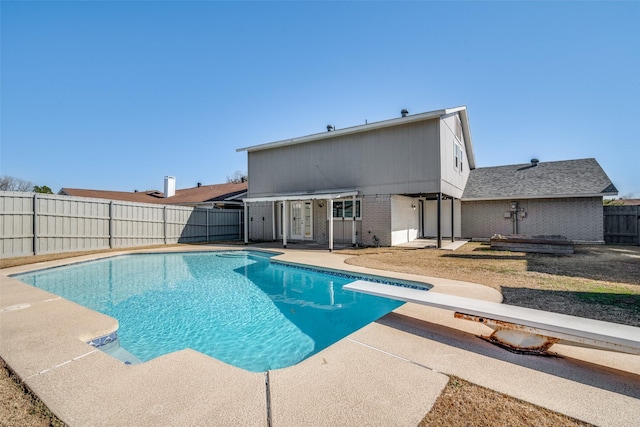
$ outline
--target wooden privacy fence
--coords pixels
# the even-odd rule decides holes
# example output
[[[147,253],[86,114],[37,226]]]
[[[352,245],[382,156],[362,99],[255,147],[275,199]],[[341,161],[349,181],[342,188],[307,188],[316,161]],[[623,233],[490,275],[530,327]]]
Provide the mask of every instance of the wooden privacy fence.
[[[640,245],[640,206],[604,206],[604,235],[605,243],[611,244]]]
[[[67,252],[164,244],[243,239],[243,210],[226,210],[124,202],[120,201],[20,192],[0,192],[0,258]]]

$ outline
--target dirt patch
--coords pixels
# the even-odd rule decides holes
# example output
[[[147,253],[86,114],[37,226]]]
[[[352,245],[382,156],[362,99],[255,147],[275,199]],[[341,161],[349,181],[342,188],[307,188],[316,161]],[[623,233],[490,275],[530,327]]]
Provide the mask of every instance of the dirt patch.
[[[439,427],[443,426],[454,427],[512,426],[559,427],[590,426],[591,425],[543,408],[538,407],[503,394],[465,381],[456,377],[451,377],[443,392],[429,413],[420,423],[418,427]]]
[[[0,260],[0,269],[18,266],[50,261],[94,254],[99,254],[115,252],[119,252],[124,250],[133,249],[139,250],[159,248],[178,247],[185,245],[180,244],[173,245],[155,245],[131,248],[122,248],[102,250],[83,251],[48,254],[33,256],[34,255],[1,259]]]
[[[2,359],[0,359],[0,426],[13,427],[32,426],[36,427],[43,426],[65,426],[38,398],[34,396],[12,372],[8,368]]]

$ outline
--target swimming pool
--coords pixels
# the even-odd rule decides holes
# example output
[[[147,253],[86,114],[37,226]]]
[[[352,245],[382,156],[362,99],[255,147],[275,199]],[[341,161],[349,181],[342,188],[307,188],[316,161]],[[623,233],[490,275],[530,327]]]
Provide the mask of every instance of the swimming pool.
[[[411,285],[373,276],[362,277],[344,273],[292,266],[269,260],[274,254],[252,251],[227,251],[223,252],[192,252],[125,255],[12,276],[16,279],[61,296],[89,308],[116,318],[119,322],[118,337],[120,346],[142,362],[188,347],[246,370],[257,372],[294,365],[398,307],[402,302],[342,290],[342,286],[354,280],[361,279]]]

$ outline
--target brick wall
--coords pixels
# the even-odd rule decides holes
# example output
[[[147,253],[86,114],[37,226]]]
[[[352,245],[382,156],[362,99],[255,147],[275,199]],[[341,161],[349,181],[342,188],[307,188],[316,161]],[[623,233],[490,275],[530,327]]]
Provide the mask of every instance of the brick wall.
[[[496,201],[462,202],[462,236],[468,238],[489,238],[495,234],[513,234],[513,223],[511,218],[505,218],[504,214],[510,211],[511,201],[518,201],[518,208],[523,208],[526,216],[518,222],[518,234],[535,235],[561,235],[575,241],[592,242],[604,242],[602,197],[588,198],[540,199],[512,200]]]
[[[363,246],[374,246],[374,236],[378,237],[380,246],[391,246],[391,200],[390,196],[367,196],[362,198],[362,234],[361,241]]]

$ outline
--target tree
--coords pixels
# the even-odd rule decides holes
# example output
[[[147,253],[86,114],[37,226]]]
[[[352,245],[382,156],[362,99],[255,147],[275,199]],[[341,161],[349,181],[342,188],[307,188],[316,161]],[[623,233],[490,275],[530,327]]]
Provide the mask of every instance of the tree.
[[[27,181],[17,178],[5,175],[0,177],[0,191],[16,191],[29,192],[33,190],[34,186],[32,182]]]
[[[239,170],[236,170],[231,176],[227,176],[227,183],[239,183],[248,182],[248,174]]]
[[[52,190],[47,186],[46,185],[42,186],[35,185],[32,190],[36,193],[47,194],[53,194]]]

